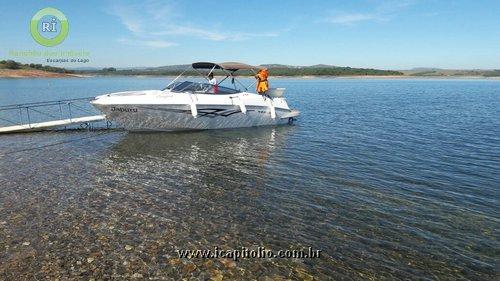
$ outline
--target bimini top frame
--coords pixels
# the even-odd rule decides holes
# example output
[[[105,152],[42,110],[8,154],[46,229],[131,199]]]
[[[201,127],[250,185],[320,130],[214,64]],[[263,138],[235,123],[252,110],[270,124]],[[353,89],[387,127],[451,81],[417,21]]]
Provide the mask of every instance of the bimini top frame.
[[[192,64],[193,69],[211,69],[213,72],[213,69],[217,69],[226,70],[230,72],[234,72],[238,70],[251,70],[253,71],[262,69],[265,67],[258,66],[254,66],[242,63],[236,62],[213,63],[211,63],[213,62],[197,62]]]
[[[242,63],[236,62],[225,62],[221,63],[205,62],[196,62],[192,64],[192,68],[196,70],[199,69],[210,69],[209,74],[216,69],[221,70],[226,73],[226,77],[221,80],[218,84],[219,85],[225,80],[231,76],[231,83],[234,84],[237,82],[248,92],[248,87],[243,84],[238,80],[235,77],[234,73],[239,70],[250,70],[255,76],[256,70],[265,69],[261,66],[254,66]]]
[[[236,81],[240,85],[247,91],[250,86],[246,86],[237,79],[235,77],[234,73],[239,70],[250,70],[254,74],[256,74],[256,70],[264,69],[264,67],[258,66],[254,66],[242,63],[236,62],[212,63],[214,62],[196,62],[191,64],[191,67],[203,77],[208,80],[207,75],[197,70],[206,69],[210,70],[208,74],[212,73],[215,69],[220,70],[226,74],[226,77],[216,84],[219,85],[228,78],[231,77],[231,83],[234,85]],[[190,69],[190,67],[180,74],[172,81],[169,83],[165,89],[167,89],[181,77],[184,73]]]

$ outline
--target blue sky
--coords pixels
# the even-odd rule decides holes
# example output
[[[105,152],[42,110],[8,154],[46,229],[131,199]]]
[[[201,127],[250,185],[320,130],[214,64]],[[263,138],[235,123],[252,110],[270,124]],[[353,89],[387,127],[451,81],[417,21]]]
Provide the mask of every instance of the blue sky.
[[[0,29],[0,55],[2,59],[9,58],[9,50],[85,50],[91,53],[89,64],[52,64],[65,67],[78,66],[113,66],[118,67],[141,66],[156,66],[188,63],[201,60],[216,61],[240,61],[253,64],[274,63],[298,65],[327,64],[356,67],[369,67],[387,69],[405,69],[417,67],[464,68],[500,68],[500,1],[445,0],[406,0],[298,1],[290,0],[262,1],[258,0],[248,1],[239,0],[217,1],[145,0],[139,1],[4,1],[0,10],[2,21]],[[42,47],[32,39],[28,29],[29,21],[36,12],[45,7],[55,7],[65,14],[70,24],[70,33],[63,43],[55,47]],[[19,61],[45,63],[43,59],[31,58]]]

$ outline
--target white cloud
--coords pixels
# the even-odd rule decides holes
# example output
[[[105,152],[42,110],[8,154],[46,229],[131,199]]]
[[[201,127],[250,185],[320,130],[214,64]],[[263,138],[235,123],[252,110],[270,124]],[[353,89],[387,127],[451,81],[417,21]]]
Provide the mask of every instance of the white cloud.
[[[336,24],[343,25],[354,25],[358,23],[369,21],[385,21],[389,20],[403,10],[412,5],[417,1],[415,0],[387,0],[380,2],[370,10],[366,12],[344,12],[344,11],[333,13],[333,15],[326,17],[324,21]]]
[[[203,28],[192,25],[188,23],[184,24],[178,24],[180,15],[173,12],[172,6],[167,3],[150,0],[139,5],[130,5],[116,4],[109,9],[108,13],[118,18],[123,25],[131,32],[133,39],[123,40],[118,40],[123,43],[140,41],[142,46],[157,47],[166,47],[176,45],[171,42],[161,40],[163,36],[169,36],[167,40],[171,40],[173,36],[193,37],[213,41],[241,41],[259,37],[275,37],[280,35],[276,32],[251,33],[236,31],[223,31],[212,28]],[[142,42],[139,38],[145,39]],[[148,45],[144,42],[150,42]],[[177,17],[177,20],[173,20]]]
[[[351,25],[359,22],[380,19],[377,15],[373,14],[353,13],[343,13],[327,18],[326,21],[333,23],[344,25]]]
[[[165,48],[178,45],[175,43],[163,40],[149,40],[143,39],[145,40],[137,39],[133,39],[122,38],[118,39],[118,42],[131,46],[137,46],[155,48]]]
[[[178,25],[165,25],[152,32],[151,34],[156,36],[173,35],[189,36],[201,38],[216,41],[226,40],[227,36],[222,33],[194,27]]]
[[[169,5],[171,4],[167,4],[164,2],[160,2],[149,1],[145,2],[146,9],[148,14],[154,18],[156,20],[162,20],[173,15],[173,8]]]
[[[177,45],[178,44],[162,40],[144,40],[146,41],[142,41],[145,46],[147,46],[155,48],[164,48]]]
[[[197,37],[203,39],[214,41],[236,41],[247,40],[256,37],[276,37],[280,35],[275,32],[254,33],[240,32],[229,32],[211,31],[207,29],[203,29],[195,27],[176,25],[169,25],[167,26],[163,26],[160,30],[150,33],[155,36],[172,35],[179,35],[184,36]]]
[[[115,5],[111,7],[111,9],[107,12],[110,14],[115,16],[119,18],[122,24],[130,31],[134,33],[136,33],[141,32],[143,24],[141,20],[131,9],[120,6]]]

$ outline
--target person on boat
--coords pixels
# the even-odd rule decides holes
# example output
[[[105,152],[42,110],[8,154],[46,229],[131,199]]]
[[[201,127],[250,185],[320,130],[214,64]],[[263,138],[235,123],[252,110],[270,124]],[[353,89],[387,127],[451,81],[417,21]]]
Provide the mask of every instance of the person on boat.
[[[254,77],[257,79],[257,83],[256,90],[259,94],[265,94],[267,91],[269,87],[268,78],[268,72],[267,68],[263,68],[265,69],[260,69],[256,76]]]
[[[213,85],[213,93],[217,94],[219,90],[218,86],[217,81],[212,72],[210,72],[208,76],[209,84]]]

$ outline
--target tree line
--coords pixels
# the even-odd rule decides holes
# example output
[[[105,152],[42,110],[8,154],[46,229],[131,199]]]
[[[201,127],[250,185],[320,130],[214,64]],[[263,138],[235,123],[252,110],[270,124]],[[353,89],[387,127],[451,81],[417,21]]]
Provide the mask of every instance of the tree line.
[[[352,76],[365,75],[363,76],[372,75],[404,75],[402,72],[389,70],[368,69],[362,68],[338,67],[326,67],[322,68],[269,68],[270,75],[275,76]],[[187,76],[196,76],[200,74],[199,72],[192,70],[188,71],[174,70],[137,69],[119,70],[112,68],[105,68],[101,70],[92,70],[80,71],[80,73],[85,74],[114,75],[146,75],[169,76],[175,76],[183,73]],[[255,74],[250,71],[237,71],[236,74],[240,76],[252,76]],[[217,69],[213,74],[220,76],[225,76],[225,73]]]
[[[172,76],[176,76],[182,73],[187,76],[197,76],[201,73],[194,70],[182,71],[184,70],[170,70],[150,68],[148,69],[125,69],[119,70],[113,67],[107,67],[102,69],[92,70],[71,70],[59,67],[32,63],[28,64],[24,64],[11,60],[0,60],[0,69],[35,69],[44,71],[60,73],[79,74],[112,75],[126,75],[124,76],[141,75]],[[401,71],[383,70],[368,68],[359,68],[328,66],[326,67],[269,67],[270,75],[275,76],[367,76],[383,76],[396,75],[394,76],[405,75]],[[493,70],[487,70],[467,71],[456,75],[476,75],[488,77],[496,77],[500,76],[500,70],[495,69]],[[439,75],[434,71],[426,71],[410,75],[414,76],[435,76]],[[253,72],[246,70],[240,70],[235,73],[240,76],[254,76]],[[218,76],[225,76],[225,73],[219,70],[215,70],[214,74]],[[445,74],[438,74],[440,75],[445,76]]]
[[[31,64],[24,64],[11,60],[4,60],[0,61],[0,68],[16,70],[17,69],[35,69],[49,72],[62,73],[75,73],[75,71],[74,70],[70,70],[63,68],[46,65],[30,63]]]

